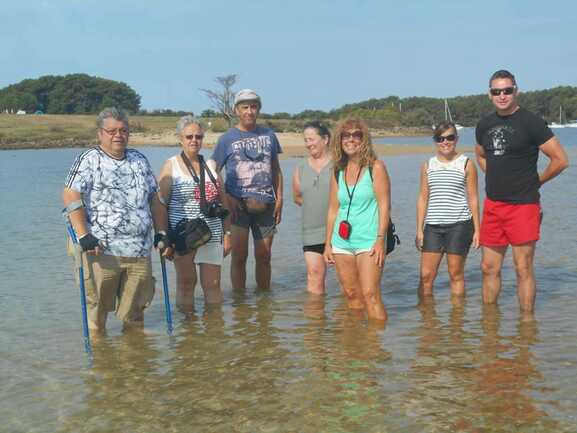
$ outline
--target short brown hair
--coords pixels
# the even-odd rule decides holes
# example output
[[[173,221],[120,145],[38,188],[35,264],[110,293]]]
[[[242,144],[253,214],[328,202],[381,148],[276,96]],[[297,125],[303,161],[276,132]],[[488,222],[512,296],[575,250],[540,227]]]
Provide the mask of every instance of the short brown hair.
[[[489,81],[489,87],[490,87],[493,80],[500,79],[510,79],[515,87],[517,85],[515,77],[512,73],[507,70],[497,70],[499,71],[494,72],[491,77]]]
[[[434,128],[433,137],[435,137],[439,136],[450,129],[453,129],[457,134],[457,130],[454,122],[444,121],[440,123]]]

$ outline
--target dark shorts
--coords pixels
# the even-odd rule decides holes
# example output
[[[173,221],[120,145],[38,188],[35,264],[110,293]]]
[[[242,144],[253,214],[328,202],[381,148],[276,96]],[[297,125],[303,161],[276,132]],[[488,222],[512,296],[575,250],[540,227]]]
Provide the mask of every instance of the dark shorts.
[[[425,224],[422,252],[445,253],[466,256],[471,245],[474,233],[474,226],[472,220],[468,220],[451,224],[431,225]]]
[[[485,199],[480,234],[480,244],[487,247],[500,247],[510,245],[520,245],[539,240],[540,236],[540,227],[542,219],[542,211],[539,203],[519,204],[515,204],[487,199]]]
[[[325,244],[315,244],[313,245],[307,245],[303,246],[303,252],[311,252],[315,253],[320,254],[322,255],[324,252],[324,248]]]
[[[250,214],[243,208],[239,209],[237,218],[232,218],[231,223],[236,226],[246,229],[251,229],[254,240],[260,240],[272,236],[276,233],[276,228],[274,214],[274,203],[271,203],[263,213],[259,214]]]

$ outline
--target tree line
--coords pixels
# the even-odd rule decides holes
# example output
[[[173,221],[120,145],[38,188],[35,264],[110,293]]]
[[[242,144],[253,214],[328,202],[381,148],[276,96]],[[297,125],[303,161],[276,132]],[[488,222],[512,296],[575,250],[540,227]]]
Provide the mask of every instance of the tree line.
[[[96,113],[106,106],[119,106],[135,114],[163,116],[182,115],[190,112],[169,110],[140,110],[140,96],[125,83],[82,74],[71,74],[63,76],[44,76],[37,79],[28,79],[0,90],[0,111],[14,112],[18,110],[24,110],[29,113],[38,111],[51,114],[77,114]],[[371,127],[380,128],[409,127],[429,127],[445,119],[445,98],[388,96],[384,98],[374,98],[356,103],[347,104],[329,111],[308,109],[296,114],[284,112],[260,114],[263,119],[282,119],[300,121],[315,119],[332,121],[351,115],[366,119]],[[523,92],[519,96],[520,105],[538,114],[549,122],[558,121],[562,110],[563,117],[561,121],[577,119],[577,87],[562,86],[544,90]],[[233,87],[239,77],[235,74],[216,78],[217,89],[200,89],[209,99],[214,109],[205,109],[200,116],[210,118],[222,117],[230,124],[233,120],[234,112],[231,104],[234,96]],[[446,100],[454,121],[465,126],[474,126],[481,117],[494,110],[486,94],[453,97]]]
[[[50,75],[41,77],[37,79],[26,79],[16,84],[8,86],[0,90],[0,111],[15,112],[22,109],[28,113],[40,112],[50,114],[79,114],[96,113],[106,107],[113,106],[121,107],[133,113],[138,112],[140,105],[140,96],[125,83],[92,76],[85,74],[72,74],[63,76],[56,76]]]
[[[345,116],[352,115],[366,119],[374,127],[393,127],[397,126],[418,127],[429,127],[445,119],[445,98],[415,97],[402,98],[395,96],[389,96],[379,99],[375,98],[352,104],[346,104],[341,107],[327,112],[318,110],[306,110],[288,117],[286,113],[276,113],[270,116],[276,118],[308,119],[313,118],[332,120],[336,120]],[[561,106],[563,121],[577,118],[577,87],[561,86],[550,89],[520,93],[518,99],[520,105],[541,116],[549,122],[559,122]],[[464,126],[474,126],[485,115],[492,112],[494,108],[486,93],[477,95],[461,96],[446,99],[451,114],[454,121]]]

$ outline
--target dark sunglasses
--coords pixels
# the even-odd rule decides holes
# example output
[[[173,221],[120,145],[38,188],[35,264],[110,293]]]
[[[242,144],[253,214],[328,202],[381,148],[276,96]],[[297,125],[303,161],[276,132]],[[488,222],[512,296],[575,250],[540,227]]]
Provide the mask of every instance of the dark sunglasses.
[[[457,136],[456,134],[452,134],[445,136],[435,135],[433,138],[435,142],[440,143],[441,143],[446,140],[451,142],[456,140]]]
[[[361,131],[356,131],[352,132],[342,132],[341,135],[341,140],[346,140],[352,138],[360,140],[363,138],[363,132]]]
[[[502,89],[496,88],[490,88],[490,94],[493,96],[498,96],[502,93],[506,95],[511,95],[514,93],[515,89],[515,87],[508,87],[504,88],[500,88]]]
[[[195,139],[200,141],[201,140],[204,138],[204,134],[190,134],[192,135],[187,135],[184,137],[188,140],[192,140]]]

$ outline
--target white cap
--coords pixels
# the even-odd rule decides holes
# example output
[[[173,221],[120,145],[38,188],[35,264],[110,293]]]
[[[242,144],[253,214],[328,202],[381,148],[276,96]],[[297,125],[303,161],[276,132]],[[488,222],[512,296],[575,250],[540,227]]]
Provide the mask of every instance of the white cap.
[[[241,89],[235,96],[234,100],[234,104],[235,106],[242,102],[250,101],[254,101],[258,102],[260,108],[261,104],[262,106],[260,96],[254,91],[250,89]]]

